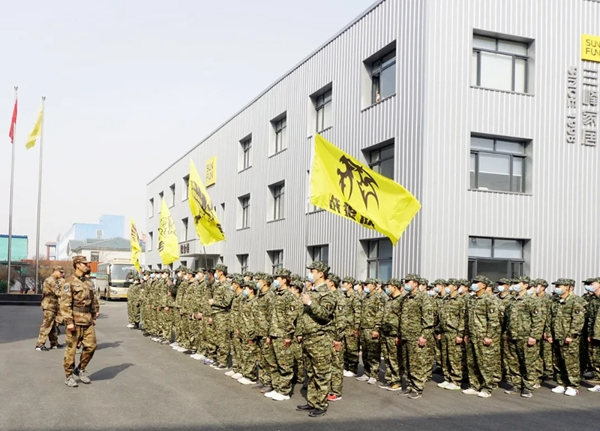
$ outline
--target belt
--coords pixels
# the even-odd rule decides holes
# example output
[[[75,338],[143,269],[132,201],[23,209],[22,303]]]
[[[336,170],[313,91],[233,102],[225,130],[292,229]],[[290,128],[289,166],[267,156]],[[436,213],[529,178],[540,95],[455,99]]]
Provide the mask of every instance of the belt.
[[[91,313],[91,307],[73,307],[73,311],[75,311],[83,313]]]

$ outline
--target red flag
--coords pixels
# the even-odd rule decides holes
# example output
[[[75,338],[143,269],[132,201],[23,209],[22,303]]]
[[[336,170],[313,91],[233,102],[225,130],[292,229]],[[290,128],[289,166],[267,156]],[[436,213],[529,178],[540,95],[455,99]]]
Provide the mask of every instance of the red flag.
[[[18,100],[15,100],[15,103],[13,111],[11,123],[9,132],[9,136],[11,140],[11,143],[15,144],[14,143],[14,137],[16,124],[17,120],[18,104]]]

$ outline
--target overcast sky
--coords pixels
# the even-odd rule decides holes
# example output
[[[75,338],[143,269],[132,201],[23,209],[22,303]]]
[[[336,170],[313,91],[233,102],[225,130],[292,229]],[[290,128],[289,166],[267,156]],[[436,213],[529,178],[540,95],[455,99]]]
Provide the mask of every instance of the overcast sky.
[[[273,82],[368,7],[373,0],[230,0],[226,1],[182,0],[169,2],[154,0],[105,0],[98,2],[36,0],[4,2],[0,19],[0,185],[0,233],[8,233],[8,218],[11,147],[8,132],[14,100],[13,85],[19,85],[19,114],[17,130],[13,234],[29,235],[29,254],[33,256],[35,247],[39,145],[28,151],[23,147],[41,105],[40,95],[46,96],[41,236],[40,246],[64,234],[74,222],[96,223],[101,214],[118,214],[135,218],[140,231],[145,231],[145,186],[149,181]]]

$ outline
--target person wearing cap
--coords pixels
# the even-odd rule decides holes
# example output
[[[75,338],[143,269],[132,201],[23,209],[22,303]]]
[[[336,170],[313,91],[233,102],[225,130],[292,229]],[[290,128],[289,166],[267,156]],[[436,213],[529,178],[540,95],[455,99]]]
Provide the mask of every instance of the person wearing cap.
[[[215,265],[215,275],[216,281],[213,286],[213,294],[211,299],[209,299],[209,304],[211,308],[210,313],[213,329],[215,350],[210,358],[217,362],[212,366],[218,370],[226,370],[228,367],[228,361],[230,350],[231,338],[230,340],[229,315],[233,298],[233,292],[230,284],[227,280],[228,267],[222,264]]]
[[[436,279],[433,283],[433,290],[434,294],[432,297],[432,301],[434,308],[434,315],[435,319],[433,337],[430,348],[432,348],[435,362],[439,368],[437,369],[441,372],[441,341],[442,337],[439,322],[440,307],[445,296],[445,288],[447,284],[447,281],[443,279]],[[433,374],[433,367],[432,372]]]
[[[496,286],[493,292],[498,303],[501,328],[500,365],[499,375],[495,376],[497,381],[501,381],[505,379],[509,379],[509,367],[508,363],[509,355],[509,348],[508,337],[506,331],[506,324],[505,311],[513,295],[511,294],[512,290],[512,280],[506,278],[502,278],[495,282]]]
[[[260,288],[258,283],[251,280],[241,282],[242,292],[242,300],[240,305],[239,324],[237,334],[240,340],[241,349],[241,356],[240,373],[242,377],[236,380],[243,385],[255,385],[257,382],[257,368],[260,355],[257,344],[257,334],[256,330],[257,320],[257,299],[256,294]]]
[[[305,373],[304,358],[302,352],[302,347],[297,338],[296,331],[293,336],[291,347],[293,352],[294,362],[294,382],[302,384],[305,390],[304,384],[306,372]],[[304,288],[304,284],[300,279],[290,282],[290,287],[289,289],[298,302],[301,310],[303,305],[300,297]],[[297,320],[296,329],[298,328],[298,322]]]
[[[178,284],[177,293],[175,300],[175,313],[177,325],[175,330],[177,338],[173,349],[181,353],[189,353],[192,349],[191,322],[189,318],[190,312],[190,299],[192,295],[192,278],[192,271],[185,267],[182,270],[182,274]]]
[[[380,331],[385,303],[382,297],[375,291],[376,287],[376,280],[373,278],[368,278],[364,288],[365,296],[362,302],[360,318],[360,341],[362,349],[362,359],[364,367],[364,374],[356,379],[359,381],[364,381],[371,385],[376,385],[379,376],[381,356]]]
[[[141,290],[140,281],[139,276],[135,275],[133,278],[133,282],[129,285],[127,292],[127,301],[128,323],[127,327],[131,329],[138,329],[140,321],[140,312]]]
[[[592,364],[590,347],[588,341],[588,325],[590,314],[590,306],[595,297],[594,292],[589,290],[592,282],[595,278],[588,278],[582,282],[584,285],[584,290],[581,297],[586,302],[586,317],[583,332],[582,330],[580,345],[580,368],[581,368],[583,377],[591,378],[593,373],[591,372],[592,368]]]
[[[381,353],[384,359],[386,370],[386,376],[387,384],[379,387],[391,391],[398,391],[402,390],[402,372],[398,352],[398,329],[399,325],[402,299],[401,288],[403,291],[403,283],[399,280],[391,277],[383,291],[391,298],[385,302],[381,326]]]
[[[355,289],[356,280],[352,277],[345,277],[342,281],[340,288],[340,292],[345,296],[347,318],[348,324],[344,331],[343,344],[342,348],[344,359],[344,364],[343,377],[357,377],[359,358],[359,350],[358,337],[354,334],[358,332],[360,311],[360,299],[358,293]]]
[[[292,381],[294,377],[294,352],[292,348],[292,342],[295,333],[297,321],[302,309],[301,301],[289,289],[291,271],[280,267],[275,273],[273,284],[275,294],[273,298],[271,318],[269,325],[269,335],[267,339],[272,351],[276,365],[272,371],[271,381],[273,390],[265,393],[265,397],[278,401],[289,401],[292,390]]]
[[[594,296],[589,302],[588,307],[587,334],[588,338],[590,358],[592,374],[592,379],[597,381],[600,380],[600,294],[600,277],[585,280],[585,290]],[[595,385],[587,390],[587,391],[600,393],[600,385]]]
[[[63,363],[66,377],[65,384],[70,387],[78,387],[75,375],[83,383],[87,384],[91,382],[87,374],[86,369],[93,356],[97,346],[94,326],[99,315],[99,304],[94,292],[94,285],[84,276],[90,273],[89,261],[83,256],[73,256],[74,273],[64,281],[60,298],[60,308],[66,327],[66,337],[67,343]],[[83,347],[79,365],[75,366],[77,344],[81,343]]]
[[[258,296],[256,300],[256,325],[257,343],[259,351],[259,382],[252,388],[257,389],[263,394],[273,391],[272,376],[276,372],[277,362],[272,348],[268,339],[270,331],[270,326],[275,298],[275,293],[272,287],[273,281],[273,276],[262,273],[258,275],[257,286],[259,290]]]
[[[536,370],[538,379],[535,388],[538,389],[542,380],[550,379],[554,373],[553,369],[552,350],[552,345],[547,341],[546,328],[550,317],[550,312],[552,305],[552,298],[546,291],[549,283],[543,279],[535,279],[532,283],[535,288],[535,298],[538,302],[538,305],[543,316],[544,323],[543,324],[544,331],[540,345],[540,355],[538,359]]]
[[[575,281],[571,279],[561,278],[554,282],[556,298],[551,309],[550,336],[547,330],[548,341],[553,344],[555,374],[558,385],[552,389],[552,393],[574,396],[578,395],[581,380],[580,355],[580,341],[585,323],[585,301],[574,293],[574,287]]]
[[[193,287],[190,298],[189,306],[191,334],[192,341],[191,344],[191,353],[190,358],[200,361],[204,361],[207,359],[205,355],[207,352],[206,335],[207,319],[203,319],[208,307],[208,300],[210,297],[210,288],[208,282],[209,279],[204,268],[197,268],[194,275]]]
[[[233,298],[231,308],[229,315],[229,324],[231,336],[231,349],[232,369],[225,373],[226,376],[236,379],[236,380],[243,377],[241,373],[241,348],[241,342],[239,337],[240,315],[241,304],[244,299],[242,294],[244,281],[243,276],[237,274],[231,277],[231,284],[233,291]]]
[[[213,311],[210,302],[214,293],[214,287],[216,283],[215,273],[215,269],[211,268],[207,268],[204,276],[205,286],[201,299],[201,310],[203,330],[203,338],[201,356],[206,357],[201,361],[205,365],[214,366],[216,363],[216,355],[217,351],[215,326],[212,316]]]
[[[325,283],[330,269],[328,265],[320,261],[314,261],[307,268],[310,272],[308,277],[312,285],[311,290],[302,294],[303,312],[300,317],[296,332],[298,341],[302,344],[306,370],[308,377],[307,404],[297,406],[297,411],[309,411],[309,417],[322,417],[326,412],[328,407],[327,398],[330,387],[331,377],[331,360],[333,345],[333,338],[334,326],[333,315],[335,304],[335,298]]]
[[[330,401],[338,401],[342,399],[344,370],[344,361],[343,342],[345,331],[349,324],[349,314],[347,310],[349,302],[345,294],[339,290],[340,278],[335,274],[329,273],[326,280],[326,284],[332,294],[333,294],[335,301],[333,317],[334,326],[333,337],[333,347],[331,369],[331,386],[327,400]]]
[[[49,350],[45,345],[48,338],[50,339],[50,348],[55,349],[64,347],[58,343],[58,337],[56,321],[57,315],[60,314],[59,306],[59,302],[61,287],[60,281],[65,270],[60,266],[54,266],[52,269],[52,274],[44,280],[42,291],[42,298],[41,307],[43,311],[43,318],[35,348],[36,351],[45,351]]]
[[[407,377],[407,388],[400,392],[412,399],[421,399],[425,383],[431,371],[433,361],[432,350],[426,345],[432,336],[434,324],[434,308],[430,297],[421,290],[422,280],[417,274],[407,274],[404,279],[404,289],[406,293],[402,301],[400,314],[399,331],[399,344],[402,351],[401,355],[404,360]]]
[[[175,340],[170,345],[174,350],[179,349],[181,338],[181,329],[182,331],[181,322],[182,318],[181,311],[181,300],[180,296],[187,287],[187,282],[185,279],[185,274],[187,270],[182,264],[175,271],[175,278],[171,283],[169,287],[169,292],[173,300],[172,308],[170,313],[172,325],[172,329],[175,335]]]
[[[467,395],[477,395],[481,398],[488,398],[492,396],[492,391],[497,384],[495,378],[500,361],[500,342],[501,332],[499,307],[496,300],[486,292],[487,287],[493,283],[485,276],[479,275],[472,280],[470,291],[473,295],[467,300],[466,315],[466,340],[467,363],[470,387],[462,392]]]
[[[170,270],[166,266],[164,269],[160,271],[160,276],[156,283],[156,302],[158,335],[152,340],[161,344],[166,345],[171,343],[172,329],[171,309],[174,302],[170,291],[171,281],[169,278]]]

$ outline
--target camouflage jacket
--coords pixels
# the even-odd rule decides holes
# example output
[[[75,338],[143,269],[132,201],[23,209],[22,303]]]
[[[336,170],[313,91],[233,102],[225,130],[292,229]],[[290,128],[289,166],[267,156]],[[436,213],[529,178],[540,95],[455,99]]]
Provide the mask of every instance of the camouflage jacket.
[[[351,330],[359,330],[360,326],[362,307],[362,300],[364,299],[364,295],[358,292],[354,292],[354,294],[351,294],[350,299],[349,311],[352,315],[350,319]]]
[[[395,337],[398,335],[398,330],[400,323],[400,316],[402,305],[402,295],[395,296],[397,297],[392,297],[385,303],[384,308],[381,326],[381,330],[384,336]]]
[[[491,294],[485,293],[480,297],[475,295],[470,297],[466,300],[466,305],[467,335],[472,338],[476,339],[491,338],[499,338],[501,333],[500,318],[500,311],[497,299],[495,299]]]
[[[566,337],[576,338],[581,334],[584,328],[586,304],[584,299],[572,293],[565,299],[556,299],[553,303],[551,310],[551,316],[550,331],[551,335],[558,343],[563,344]]]
[[[245,298],[241,293],[236,294],[234,291],[230,312],[229,315],[230,323],[230,327],[232,331],[237,329],[238,332],[241,325],[241,316],[240,318],[242,303]]]
[[[401,309],[399,329],[399,337],[403,340],[414,340],[420,337],[426,338],[430,337],[433,330],[434,322],[434,308],[431,300],[427,294],[417,290],[404,296],[401,305]]]
[[[59,311],[59,302],[61,287],[62,287],[60,282],[52,276],[48,276],[43,283],[41,308],[45,310],[51,310],[57,312]]]
[[[65,280],[63,285],[60,300],[60,311],[65,325],[73,324],[83,326],[90,326],[95,319],[95,315],[99,312],[99,304],[94,292],[93,283],[84,277],[79,278],[74,275],[72,275]]]
[[[183,280],[179,282],[178,283],[175,292],[174,308],[183,308],[182,306],[185,299],[185,297],[189,288],[189,284],[187,280]],[[171,291],[173,295],[173,288]]]
[[[256,324],[258,315],[257,304],[257,296],[252,298],[243,298],[240,302],[240,311],[239,318],[240,324],[237,328],[240,340],[243,342],[256,339],[258,335],[256,329]]]
[[[132,283],[128,289],[127,290],[127,301],[130,303],[137,305],[141,302],[141,294],[140,285],[138,284]]]
[[[587,335],[592,338],[596,340],[600,340],[600,312],[599,314],[600,306],[600,297],[595,297],[589,301],[587,309],[588,318],[587,321],[588,326],[587,329]]]
[[[441,305],[439,310],[440,322],[440,329],[442,333],[447,333],[452,334],[456,337],[463,338],[465,334],[466,303],[464,298],[457,296],[454,297],[446,296]]]
[[[360,326],[360,330],[379,330],[383,317],[384,304],[386,303],[378,292],[371,292],[363,299],[362,304]]]
[[[351,299],[345,293],[338,289],[332,293],[334,294],[336,301],[334,312],[334,340],[338,342],[342,340],[347,329],[352,327],[351,323],[353,315],[350,311]]]
[[[277,291],[273,298],[271,318],[269,325],[269,336],[288,339],[292,339],[294,335],[297,322],[299,316],[302,311],[302,302],[291,291],[287,289],[283,291]]]
[[[308,293],[311,303],[303,307],[303,311],[299,320],[299,325],[297,326],[296,335],[306,337],[333,334],[335,329],[334,326],[333,313],[336,301],[334,295],[325,284],[313,287]]]
[[[260,292],[256,298],[256,335],[260,337],[268,337],[270,330],[269,325],[270,325],[273,309],[274,296],[275,296],[273,288],[269,288],[266,292]]]
[[[213,286],[212,302],[211,307],[211,312],[212,316],[214,316],[230,312],[234,294],[231,288],[231,284],[227,281],[220,282],[216,281]]]
[[[198,280],[193,279],[187,282],[187,285],[184,290],[180,289],[177,295],[182,295],[182,298],[180,300],[179,305],[184,314],[188,315],[192,313],[193,309],[193,302],[194,296],[199,286]]]
[[[533,298],[537,301],[540,311],[542,315],[543,322],[542,323],[543,330],[543,334],[545,334],[548,327],[548,323],[550,319],[552,303],[552,299],[550,295],[546,294],[542,296],[537,296]]]
[[[189,310],[190,314],[195,314],[199,313],[206,314],[210,307],[208,304],[208,300],[210,299],[212,294],[211,287],[207,281],[203,280],[196,284],[195,288],[190,293],[189,306]]]
[[[525,294],[514,296],[509,303],[505,311],[507,335],[510,340],[523,340],[529,337],[538,340],[542,339],[544,316],[540,306],[540,302],[534,298]]]

